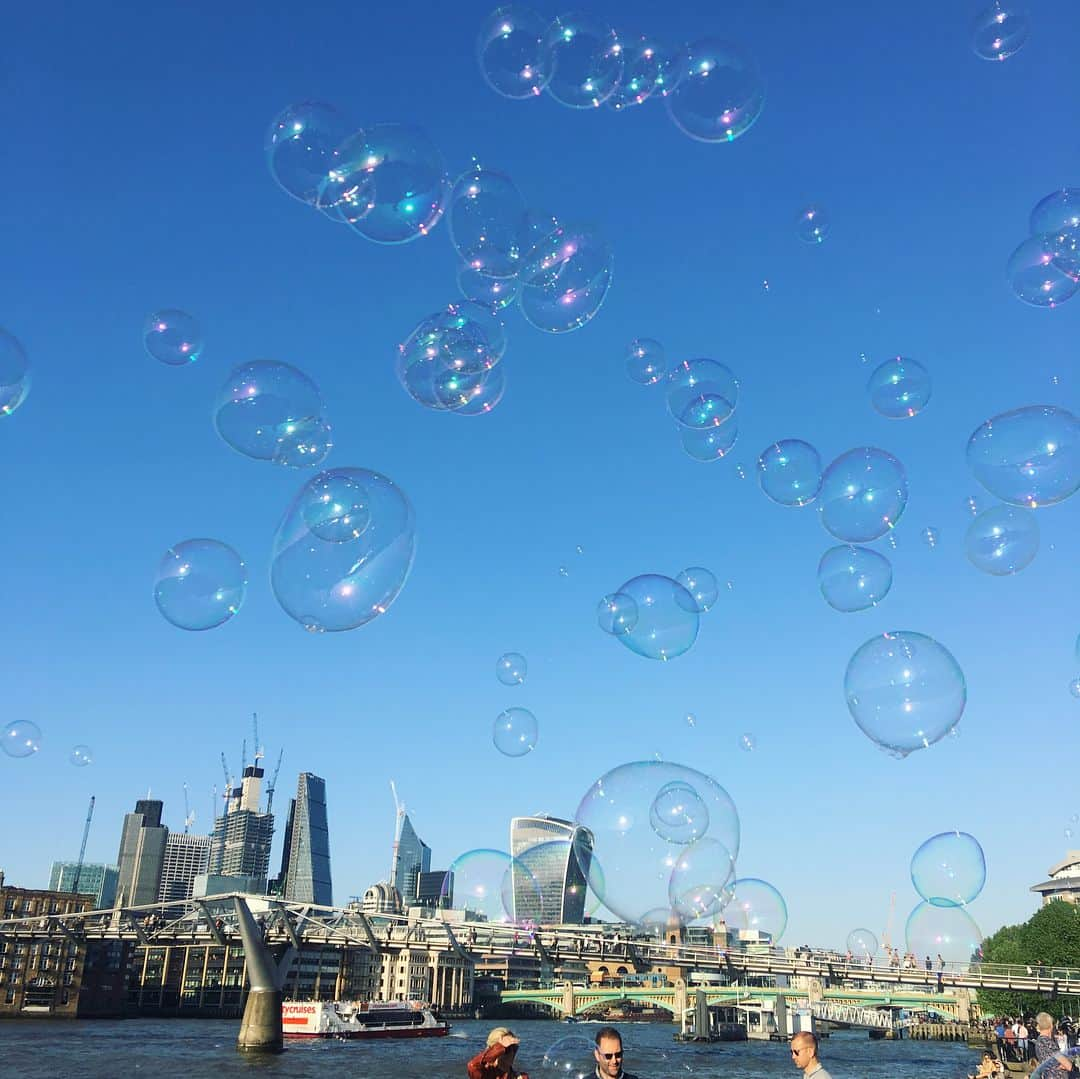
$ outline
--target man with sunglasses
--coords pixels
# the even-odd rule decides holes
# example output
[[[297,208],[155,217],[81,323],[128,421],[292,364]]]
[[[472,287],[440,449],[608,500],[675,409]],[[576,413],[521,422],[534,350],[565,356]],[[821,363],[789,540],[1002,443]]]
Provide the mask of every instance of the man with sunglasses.
[[[638,1078],[623,1069],[623,1051],[621,1035],[615,1027],[603,1026],[596,1032],[594,1053],[597,1064],[596,1073],[597,1079],[636,1079]]]
[[[824,1068],[818,1059],[818,1038],[813,1032],[801,1031],[793,1035],[789,1046],[794,1065],[802,1070],[806,1079],[831,1079],[830,1075]]]

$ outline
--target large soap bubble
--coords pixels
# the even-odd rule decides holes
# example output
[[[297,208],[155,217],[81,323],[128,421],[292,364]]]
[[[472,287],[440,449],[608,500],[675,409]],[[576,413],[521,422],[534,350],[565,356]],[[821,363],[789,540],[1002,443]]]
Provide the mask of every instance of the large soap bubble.
[[[324,471],[304,485],[290,504],[274,536],[270,584],[284,611],[311,632],[348,630],[366,624],[385,612],[397,597],[408,576],[415,552],[415,524],[411,503],[393,481],[375,472],[356,467]],[[340,496],[341,514],[325,501],[328,491]]]
[[[181,629],[199,631],[215,628],[230,620],[241,608],[246,594],[247,578],[244,562],[233,548],[215,539],[198,538],[177,543],[164,554],[159,564],[154,587],[154,598],[160,613],[171,623]]]
[[[671,369],[667,378],[667,407],[673,418],[684,427],[698,429],[720,426],[730,417],[736,406],[738,397],[738,381],[727,366],[712,359],[700,358],[681,362]]]
[[[655,42],[651,38],[642,37],[622,45],[624,64],[622,79],[605,104],[614,110],[619,111],[642,104],[657,90],[657,81],[660,75],[661,55]]]
[[[572,108],[594,108],[605,102],[616,90],[623,74],[624,60],[621,46],[613,28],[600,19],[579,13],[568,13],[556,17],[545,31],[541,48],[542,66],[550,75],[545,91],[559,103]]]
[[[969,438],[966,454],[968,464],[976,478],[987,490],[1006,503],[1034,508],[1060,502],[1080,489],[1080,420],[1067,410],[1053,406],[1029,406],[993,417],[977,428]]]
[[[724,909],[724,920],[731,927],[741,930],[751,930],[767,933],[772,944],[778,944],[787,928],[788,912],[786,901],[777,888],[767,881],[757,878],[738,878],[731,884],[732,898]]]
[[[29,720],[15,720],[5,725],[0,731],[0,747],[7,756],[14,758],[23,758],[31,756],[39,752],[41,743],[41,730],[37,724]]]
[[[1002,61],[1016,53],[1027,41],[1030,31],[1030,21],[1026,10],[1013,0],[994,0],[991,4],[977,15],[971,26],[971,46],[976,55],[985,60]]]
[[[729,793],[712,778],[694,769],[674,763],[651,760],[623,764],[605,774],[591,786],[578,807],[575,820],[591,832],[591,845],[579,835],[577,842],[589,846],[579,854],[579,864],[586,867],[592,854],[603,869],[602,881],[590,866],[588,872],[590,886],[607,908],[618,917],[636,923],[657,907],[670,911],[669,886],[679,858],[708,838],[724,849],[729,860],[738,856],[740,830],[739,818]],[[696,794],[698,820],[707,812],[709,825],[704,837],[689,845],[665,838],[654,828],[653,809],[662,791],[673,783],[681,784]],[[730,872],[724,880],[712,884],[726,885],[730,879]]]
[[[978,926],[967,911],[959,907],[940,907],[922,901],[912,911],[905,926],[905,949],[920,959],[929,956],[934,963],[939,955],[952,968],[964,968],[977,959],[982,943],[982,935]]]
[[[930,904],[940,907],[964,906],[974,900],[982,890],[986,879],[986,864],[983,850],[975,837],[965,832],[954,831],[937,834],[923,842],[913,855],[910,868],[912,882],[919,895]]]
[[[931,378],[925,367],[916,361],[905,357],[895,357],[884,362],[875,369],[868,380],[867,389],[872,405],[877,412],[890,419],[912,418],[922,411],[931,398]]]
[[[730,901],[732,896],[732,885],[735,875],[735,860],[729,849],[720,840],[706,836],[683,848],[677,856],[669,881],[668,896],[672,909],[686,922],[717,916]]]
[[[644,657],[657,660],[670,660],[688,651],[696,639],[699,626],[699,616],[694,598],[681,584],[663,575],[645,574],[627,581],[617,589],[617,593],[628,596],[633,602],[637,617],[633,624],[623,632],[616,634],[616,638],[628,648]]]
[[[523,315],[535,327],[549,333],[563,333],[578,329],[594,317],[606,298],[613,274],[613,257],[610,246],[597,230],[589,225],[559,225],[536,244],[521,271],[522,288],[519,297],[519,305]]]
[[[853,958],[863,960],[872,960],[879,950],[879,943],[877,937],[872,931],[862,928],[856,928],[849,933],[846,939],[846,949],[851,953]]]
[[[281,466],[300,469],[317,467],[326,459],[333,447],[333,437],[331,425],[321,417],[306,417],[296,421],[288,421],[279,426],[273,461]]]
[[[718,426],[694,428],[678,424],[680,441],[685,452],[695,460],[706,463],[721,460],[729,454],[737,442],[739,432],[737,415],[733,413],[728,419]]]
[[[751,127],[761,113],[765,98],[765,86],[755,61],[738,46],[712,37],[699,40],[688,46],[681,59],[677,83],[665,100],[671,118],[684,133],[697,140],[709,142],[730,142],[742,135]]]
[[[515,276],[520,268],[519,262],[527,209],[521,193],[509,177],[496,171],[475,166],[461,175],[454,184],[449,198],[448,225],[452,243],[466,265],[490,277],[501,278]]]
[[[966,702],[966,683],[963,673],[952,654],[942,645],[924,634],[908,631],[892,631],[873,637],[857,650],[848,664],[844,679],[844,690],[848,708],[860,729],[881,748],[897,757],[903,757],[916,750],[927,747],[945,736],[960,721]]]
[[[444,880],[441,893],[444,898],[453,897],[453,909],[469,911],[493,923],[512,923],[514,919],[514,876],[518,876],[518,887],[539,905],[540,889],[535,878],[524,865],[508,853],[488,848],[466,851],[451,862]]]
[[[594,1053],[596,1046],[592,1039],[581,1035],[568,1035],[557,1039],[545,1050],[542,1060],[542,1068],[546,1071],[556,1072],[568,1079],[589,1079],[596,1074],[596,1059]]]
[[[263,144],[270,172],[275,181],[291,196],[310,205],[318,204],[320,190],[328,175],[338,164],[338,148],[352,130],[349,122],[334,106],[321,102],[305,101],[285,108],[272,122]]]
[[[1007,278],[1016,296],[1024,302],[1036,307],[1053,308],[1073,297],[1080,288],[1080,273],[1074,272],[1070,246],[1058,236],[1040,234],[1023,241],[1010,256],[1006,268]]]
[[[538,723],[534,714],[527,709],[520,707],[511,707],[500,713],[496,718],[493,729],[493,743],[500,753],[509,757],[520,757],[528,754],[535,748],[538,736]]]
[[[477,56],[482,75],[490,87],[503,96],[513,99],[525,99],[540,95],[549,78],[542,55],[542,40],[548,24],[546,20],[530,8],[512,3],[495,10],[484,20],[477,41]]]
[[[144,345],[149,355],[160,362],[170,366],[181,366],[194,362],[200,356],[203,346],[202,333],[196,320],[188,313],[175,309],[163,309],[154,312],[146,318],[143,329]]]
[[[467,265],[462,265],[457,272],[457,281],[458,287],[464,298],[494,310],[505,308],[514,303],[519,297],[521,283],[518,278],[499,278],[491,277]]]
[[[1029,230],[1032,235],[1061,233],[1073,229],[1080,228],[1080,188],[1064,188],[1053,192],[1041,199],[1032,210],[1029,221]]]
[[[997,576],[1012,575],[1025,568],[1037,554],[1040,542],[1039,528],[1035,515],[1028,510],[1012,506],[996,506],[979,514],[969,525],[965,537],[965,551],[970,563],[984,572]]]
[[[523,684],[527,675],[528,665],[525,656],[515,652],[507,652],[500,656],[496,663],[496,676],[499,682],[504,685],[511,686]]]
[[[28,395],[31,384],[31,377],[29,364],[25,350],[19,340],[7,331],[0,329],[0,415],[10,415],[21,405]]]
[[[650,808],[650,822],[654,830],[661,839],[672,843],[685,844],[692,843],[704,835],[709,825],[708,807],[703,799],[688,782],[676,780],[663,785],[657,793]]]
[[[834,460],[825,471],[817,504],[823,526],[836,538],[849,543],[864,543],[882,536],[897,524],[907,503],[908,489],[906,474],[900,461],[886,451],[871,446],[851,450]]]
[[[836,610],[847,613],[863,610],[875,606],[883,600],[890,590],[893,577],[891,564],[885,556],[869,548],[843,544],[827,550],[820,560],[817,573],[820,591],[827,602]]]
[[[757,465],[759,483],[764,493],[773,501],[783,506],[798,507],[806,505],[817,497],[822,483],[822,468],[820,456],[812,445],[798,439],[783,439],[769,446],[759,455]]]

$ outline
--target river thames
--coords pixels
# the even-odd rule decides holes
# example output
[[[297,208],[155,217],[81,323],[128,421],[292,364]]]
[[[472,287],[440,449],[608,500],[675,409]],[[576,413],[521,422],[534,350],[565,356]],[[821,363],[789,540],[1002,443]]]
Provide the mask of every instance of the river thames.
[[[11,1021],[0,1024],[0,1073],[13,1076],[76,1079],[116,1079],[120,1076],[226,1079],[233,1076],[279,1076],[300,1079],[434,1079],[465,1079],[467,1059],[483,1048],[485,1035],[496,1021],[463,1021],[454,1023],[449,1037],[400,1041],[290,1043],[283,1054],[267,1057],[242,1057],[235,1049],[238,1021],[133,1019],[120,1021]],[[688,1075],[757,1079],[798,1075],[785,1045],[777,1043],[678,1044],[673,1041],[674,1025],[663,1023],[622,1024],[627,1068],[642,1079],[674,1079]],[[821,1060],[835,1079],[956,1079],[974,1069],[979,1054],[957,1043],[870,1041],[864,1031],[835,1034],[822,1042]],[[518,1064],[534,1079],[576,1076],[577,1070],[556,1070],[543,1065],[544,1052],[565,1037],[591,1042],[598,1024],[571,1025],[535,1020],[509,1023],[522,1040]]]

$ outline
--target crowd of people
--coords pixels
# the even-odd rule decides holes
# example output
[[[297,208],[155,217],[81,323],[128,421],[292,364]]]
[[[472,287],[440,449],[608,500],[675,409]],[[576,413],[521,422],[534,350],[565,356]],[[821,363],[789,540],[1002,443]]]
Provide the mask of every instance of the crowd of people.
[[[1034,1016],[1002,1016],[991,1021],[996,1044],[998,1061],[1041,1063],[1052,1058],[1057,1058],[1057,1066],[1049,1069],[1047,1074],[1055,1078],[1072,1071],[1074,1058],[1069,1051],[1076,1048],[1080,1034],[1076,1021],[1067,1014],[1057,1021],[1047,1012],[1040,1012]],[[986,1059],[975,1074],[978,1079],[1001,1073],[984,1071]]]

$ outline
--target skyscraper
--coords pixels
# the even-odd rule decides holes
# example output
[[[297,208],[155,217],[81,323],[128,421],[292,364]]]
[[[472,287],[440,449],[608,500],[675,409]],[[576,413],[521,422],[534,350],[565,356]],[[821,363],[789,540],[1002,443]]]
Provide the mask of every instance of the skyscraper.
[[[52,891],[75,892],[75,882],[78,877],[78,893],[94,896],[94,909],[107,909],[113,905],[116,897],[119,867],[96,863],[83,863],[80,870],[78,862],[65,862],[53,861],[48,889]]]
[[[257,766],[248,766],[244,769],[242,786],[232,791],[225,814],[216,819],[210,848],[209,873],[229,876],[254,878],[261,889],[265,888],[268,873],[273,832],[273,815],[259,811],[263,769]]]
[[[137,800],[134,812],[125,815],[118,858],[117,902],[122,905],[134,905],[154,903],[157,899],[168,829],[160,824],[163,804],[160,800]]]
[[[579,924],[583,921],[586,892],[586,878],[591,860],[593,837],[589,830],[572,822],[544,815],[512,818],[510,832],[511,853],[515,859],[511,867],[514,902],[514,918],[518,921],[531,921],[539,925],[564,924]]]
[[[417,891],[420,874],[430,872],[431,850],[417,835],[407,814],[403,810],[399,817],[399,827],[393,850],[391,882],[401,896],[403,904],[406,908],[417,901]]]
[[[332,904],[332,890],[325,783],[323,779],[310,773],[301,773],[298,778],[297,796],[292,801],[286,834],[288,842],[287,853],[283,851],[283,867],[284,877],[282,895],[287,899],[305,901],[328,906]]]
[[[184,900],[192,897],[194,880],[196,876],[207,872],[209,862],[211,837],[171,832],[167,837],[157,898],[161,901]]]

